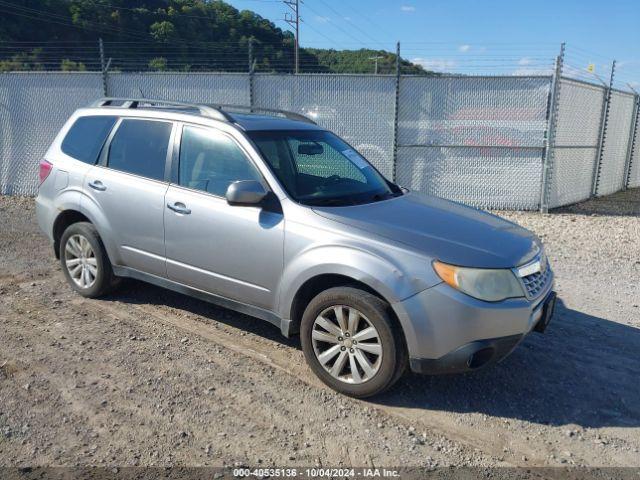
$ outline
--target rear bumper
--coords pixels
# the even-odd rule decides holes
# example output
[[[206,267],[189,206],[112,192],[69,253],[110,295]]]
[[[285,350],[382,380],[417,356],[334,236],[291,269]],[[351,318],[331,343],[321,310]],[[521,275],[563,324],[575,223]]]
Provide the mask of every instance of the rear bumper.
[[[42,233],[48,238],[50,243],[53,245],[53,224],[56,214],[55,210],[51,201],[42,197],[39,193],[35,199],[35,210],[37,223]]]

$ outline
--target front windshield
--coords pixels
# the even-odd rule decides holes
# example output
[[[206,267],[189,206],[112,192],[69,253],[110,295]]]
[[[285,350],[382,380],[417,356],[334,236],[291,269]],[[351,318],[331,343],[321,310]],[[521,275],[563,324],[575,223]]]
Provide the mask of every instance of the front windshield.
[[[248,134],[283,185],[289,194],[297,201],[306,205],[325,206],[340,206],[367,203],[387,199],[401,194],[400,190],[394,185],[389,184],[363,157],[338,137],[328,131],[255,131]]]

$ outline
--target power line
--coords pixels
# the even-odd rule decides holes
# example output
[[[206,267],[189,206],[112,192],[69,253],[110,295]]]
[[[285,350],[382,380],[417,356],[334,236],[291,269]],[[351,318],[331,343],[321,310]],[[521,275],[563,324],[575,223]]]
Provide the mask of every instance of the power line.
[[[57,24],[74,27],[83,30],[87,29],[76,24],[67,17],[63,15],[53,13],[21,6],[0,0],[0,6],[12,8],[17,11],[8,10],[4,10],[5,13],[35,20],[44,21]],[[87,19],[82,21],[105,33],[123,33],[133,37],[144,38],[148,38],[148,35],[141,35],[140,33],[92,22]]]
[[[327,36],[319,30],[315,28],[310,24],[302,19],[301,20],[302,24],[303,23],[309,28],[316,33],[329,41],[332,45],[336,43],[335,40],[333,40]]]
[[[377,23],[372,20],[367,16],[363,14],[354,8],[351,2],[344,2],[344,5],[347,5],[351,10],[362,18],[367,21],[379,31],[380,31],[384,33],[389,37],[387,38],[393,39],[394,35],[390,34],[387,30],[382,27]]]
[[[338,29],[348,36],[356,41],[360,45],[365,45],[368,43],[366,42],[362,42],[361,39],[357,38],[352,34],[348,31],[344,29],[339,25],[333,22],[328,22],[334,27]],[[306,7],[320,17],[322,17],[322,14],[308,5],[309,4],[305,4]]]
[[[0,11],[8,14],[25,18],[33,20],[42,21],[47,23],[51,23],[59,25],[68,26],[74,27],[84,31],[85,29],[77,25],[60,21],[53,19],[48,19],[37,16],[30,15],[22,13],[15,12],[3,10],[0,9]],[[114,33],[114,32],[106,30],[107,31],[103,30],[103,33]]]
[[[369,38],[375,43],[382,45],[384,45],[383,43],[369,35],[366,31],[362,30],[359,26],[344,16],[323,0],[318,0],[322,3],[333,12],[341,18],[350,24],[356,29]]]
[[[163,12],[162,15],[170,17],[194,18],[197,19],[216,20],[216,18],[211,16],[201,15],[197,15],[174,13]],[[94,3],[93,5],[97,7],[101,7],[127,11],[140,12],[141,8],[122,7],[111,4],[105,3]],[[242,0],[245,1],[252,1],[262,3],[280,3],[280,0]],[[149,13],[154,14],[159,14],[158,10],[148,10]]]

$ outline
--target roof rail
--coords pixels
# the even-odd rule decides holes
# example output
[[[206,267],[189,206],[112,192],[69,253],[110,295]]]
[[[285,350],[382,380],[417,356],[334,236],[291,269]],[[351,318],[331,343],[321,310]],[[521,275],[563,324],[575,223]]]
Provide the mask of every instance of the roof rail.
[[[231,123],[235,121],[225,110],[238,110],[251,112],[257,112],[274,113],[282,115],[289,119],[307,123],[316,124],[313,120],[301,114],[293,112],[282,110],[259,107],[254,107],[243,105],[219,104],[204,104],[184,102],[179,102],[155,99],[138,98],[104,97],[92,103],[90,107],[108,107],[129,108],[133,109],[138,108],[141,104],[146,105],[160,107],[175,107],[190,108],[198,110],[200,115]]]
[[[231,117],[221,110],[208,105],[184,102],[177,102],[164,100],[140,98],[129,98],[107,97],[98,100],[90,105],[93,107],[113,107],[134,109],[139,107],[141,104],[146,105],[160,107],[175,107],[190,108],[198,110],[200,115],[227,122],[234,122]],[[121,103],[121,105],[114,105],[114,103]]]
[[[282,114],[287,119],[299,121],[316,125],[316,122],[304,115],[294,112],[284,110],[267,108],[255,106],[238,105],[228,104],[208,104],[206,105],[221,110],[244,110],[250,113],[259,112]]]

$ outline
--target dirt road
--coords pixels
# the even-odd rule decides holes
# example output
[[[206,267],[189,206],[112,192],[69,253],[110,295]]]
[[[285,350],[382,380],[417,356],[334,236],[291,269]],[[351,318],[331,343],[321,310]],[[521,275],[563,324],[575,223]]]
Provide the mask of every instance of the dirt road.
[[[544,335],[533,334],[506,360],[493,368],[463,376],[429,377],[406,375],[393,390],[374,400],[360,401],[340,396],[319,383],[305,365],[297,339],[285,340],[275,328],[261,321],[138,282],[128,282],[120,292],[104,300],[86,300],[70,292],[47,243],[35,225],[33,200],[0,197],[0,465],[145,465],[364,466],[629,465],[640,465],[640,194],[637,190],[546,216],[535,213],[504,213],[507,217],[530,228],[543,237],[556,272],[560,303],[555,320]]]

